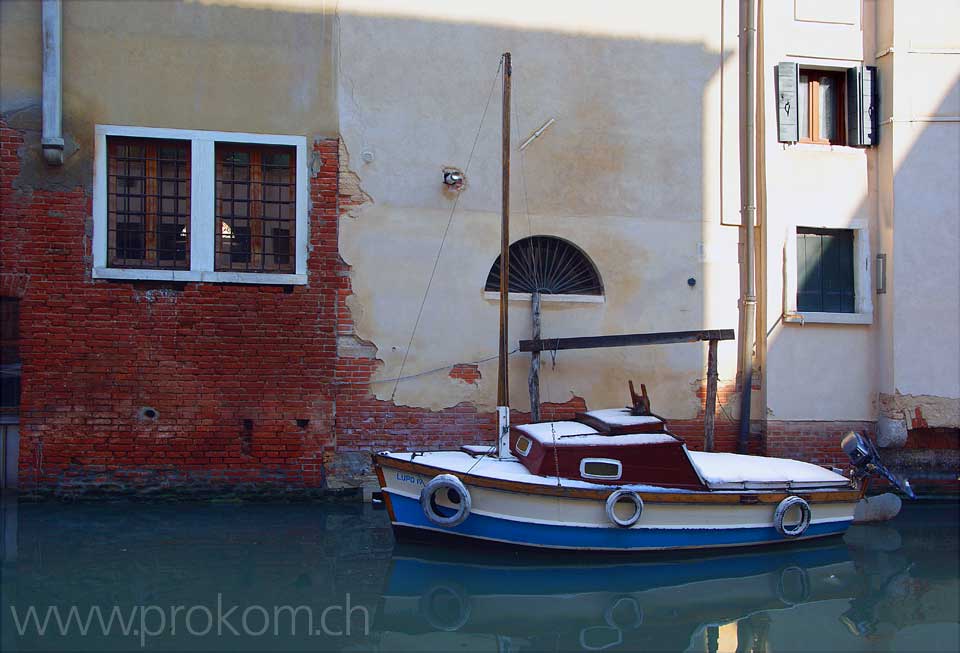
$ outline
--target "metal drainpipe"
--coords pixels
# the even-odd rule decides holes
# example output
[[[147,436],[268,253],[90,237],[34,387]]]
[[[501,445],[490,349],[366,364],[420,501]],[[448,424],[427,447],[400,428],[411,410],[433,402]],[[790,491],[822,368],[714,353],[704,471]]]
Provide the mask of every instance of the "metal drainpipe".
[[[753,353],[755,338],[756,312],[755,241],[756,189],[756,138],[755,123],[756,101],[756,43],[757,21],[756,0],[741,0],[741,56],[745,58],[744,72],[741,85],[741,123],[744,164],[741,168],[742,208],[742,219],[745,236],[744,264],[746,269],[745,293],[741,296],[743,357],[741,380],[742,384],[738,452],[746,453],[749,441],[753,364]]]
[[[60,166],[64,160],[64,140],[62,136],[62,87],[61,64],[62,36],[62,7],[61,0],[42,0],[42,36],[43,58],[42,81],[42,138],[41,143],[44,159],[49,165]]]

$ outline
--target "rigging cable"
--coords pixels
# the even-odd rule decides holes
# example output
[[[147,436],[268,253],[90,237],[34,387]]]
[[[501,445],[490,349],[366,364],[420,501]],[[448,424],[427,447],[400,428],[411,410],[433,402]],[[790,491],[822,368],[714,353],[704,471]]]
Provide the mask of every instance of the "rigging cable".
[[[391,396],[391,401],[394,400],[400,381],[403,377],[403,372],[423,311],[433,281],[437,271],[443,247],[447,238],[460,197],[459,192],[455,198],[441,240],[433,265],[432,269],[407,346],[404,353]],[[502,56],[497,71],[491,83],[489,94],[481,116],[473,144],[464,169],[464,178],[468,171],[474,155],[495,87],[503,66]]]

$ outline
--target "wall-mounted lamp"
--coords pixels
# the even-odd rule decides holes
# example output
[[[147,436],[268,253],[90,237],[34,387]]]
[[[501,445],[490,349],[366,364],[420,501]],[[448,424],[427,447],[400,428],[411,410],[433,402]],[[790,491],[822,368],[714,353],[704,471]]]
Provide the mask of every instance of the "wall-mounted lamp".
[[[886,266],[887,256],[884,252],[876,255],[876,290],[877,294],[885,294],[887,291],[886,287],[887,265]]]
[[[443,173],[443,183],[452,190],[460,190],[463,186],[465,182],[465,175],[461,170],[454,168],[444,168]]]

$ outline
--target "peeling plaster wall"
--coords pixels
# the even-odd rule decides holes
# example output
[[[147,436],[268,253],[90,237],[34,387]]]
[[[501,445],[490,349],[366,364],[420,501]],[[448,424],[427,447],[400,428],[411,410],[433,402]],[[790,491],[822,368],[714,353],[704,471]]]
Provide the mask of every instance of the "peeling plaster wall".
[[[721,115],[736,115],[736,77],[729,78],[736,38],[736,3],[677,2],[659,11],[623,3],[566,5],[561,13],[542,3],[487,2],[463,7],[425,0],[409,3],[339,3],[339,107],[341,131],[362,190],[372,199],[341,219],[340,252],[351,268],[352,295],[348,301],[358,338],[375,344],[382,363],[373,380],[397,378],[455,196],[441,184],[444,167],[465,168],[475,136],[477,145],[402,374],[438,372],[395,383],[374,383],[376,398],[437,410],[467,401],[487,410],[495,405],[496,361],[497,334],[497,303],[481,293],[499,249],[500,147],[500,87],[497,81],[482,129],[476,134],[502,51],[514,54],[514,148],[512,172],[512,240],[540,233],[566,238],[582,248],[598,267],[606,289],[604,303],[543,302],[544,337],[736,327],[738,290],[737,229],[720,227],[721,215],[736,217],[738,194],[736,167],[721,170],[721,136],[726,134],[725,152],[737,145]],[[555,367],[545,354],[540,396],[554,403],[582,396],[590,407],[626,403],[628,378],[649,383],[655,409],[674,418],[693,418],[698,412],[697,380],[704,378],[706,346],[672,346],[560,352]],[[516,354],[510,364],[512,405],[526,412],[528,355]],[[529,305],[512,301],[510,342],[531,336]],[[450,365],[479,362],[480,379],[473,385],[448,377]],[[720,378],[735,377],[736,344],[727,341],[720,346]],[[551,116],[557,121],[520,155],[516,147]]]

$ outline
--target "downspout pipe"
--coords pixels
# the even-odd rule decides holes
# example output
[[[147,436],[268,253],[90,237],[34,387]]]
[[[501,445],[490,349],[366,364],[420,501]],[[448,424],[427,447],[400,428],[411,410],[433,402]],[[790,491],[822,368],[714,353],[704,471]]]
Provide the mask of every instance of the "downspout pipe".
[[[62,166],[64,159],[64,140],[62,134],[62,73],[61,69],[62,51],[62,0],[42,0],[42,60],[42,136],[41,145],[44,159],[50,166]]]
[[[747,453],[750,432],[752,383],[756,321],[755,227],[756,211],[756,73],[757,0],[741,0],[740,23],[740,55],[744,61],[740,87],[741,138],[743,163],[741,167],[741,215],[745,238],[744,253],[743,257],[746,277],[741,298],[742,323],[741,330],[742,348],[740,425],[738,437],[738,452]]]

